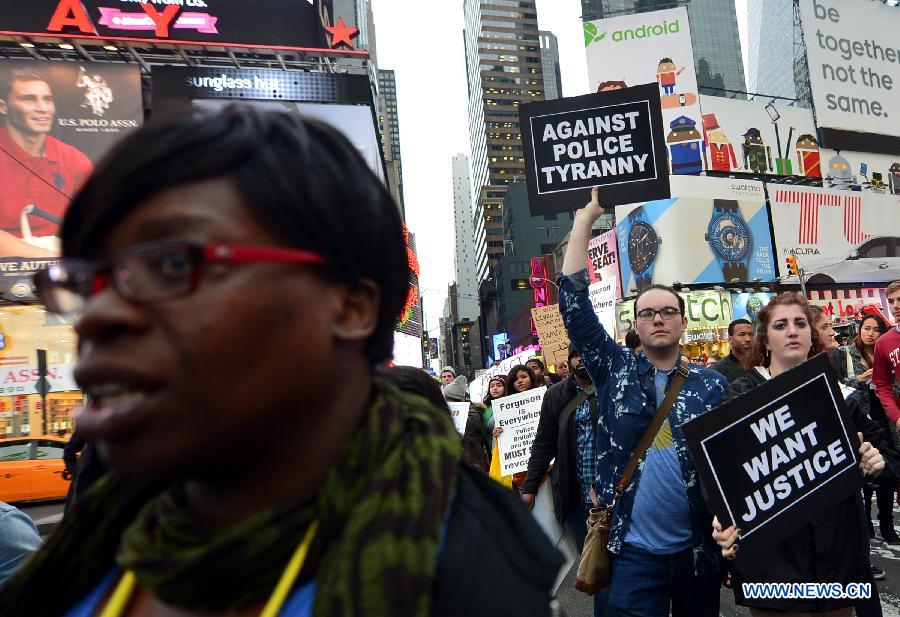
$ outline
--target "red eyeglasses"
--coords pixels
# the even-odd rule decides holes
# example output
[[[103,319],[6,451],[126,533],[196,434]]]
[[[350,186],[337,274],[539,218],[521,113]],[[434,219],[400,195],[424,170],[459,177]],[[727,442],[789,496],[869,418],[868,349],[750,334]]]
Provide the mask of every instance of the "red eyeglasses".
[[[265,262],[276,262],[309,265],[321,265],[327,263],[326,258],[314,252],[286,248],[221,244],[195,244],[177,241],[162,241],[138,245],[102,263],[76,259],[65,259],[36,274],[33,281],[49,312],[63,316],[71,316],[80,313],[91,297],[111,285],[123,298],[135,303],[144,304],[167,301],[187,296],[196,291],[203,276],[203,265],[209,263],[235,264]]]

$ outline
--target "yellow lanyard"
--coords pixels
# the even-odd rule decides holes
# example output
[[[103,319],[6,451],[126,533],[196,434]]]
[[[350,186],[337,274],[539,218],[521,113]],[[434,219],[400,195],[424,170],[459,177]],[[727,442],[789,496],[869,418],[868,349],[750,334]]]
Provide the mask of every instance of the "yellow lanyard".
[[[303,565],[318,526],[318,520],[314,520],[310,526],[301,542],[295,551],[261,613],[260,617],[276,617],[281,609]],[[121,617],[124,613],[136,587],[136,577],[132,571],[126,571],[121,578],[99,617]]]

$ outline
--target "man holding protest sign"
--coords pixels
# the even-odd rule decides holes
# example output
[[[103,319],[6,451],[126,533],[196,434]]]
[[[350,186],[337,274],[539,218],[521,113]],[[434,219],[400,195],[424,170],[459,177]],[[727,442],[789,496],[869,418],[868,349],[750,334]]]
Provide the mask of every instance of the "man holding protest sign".
[[[746,509],[737,515],[743,527],[762,528],[758,519],[771,516],[774,525],[792,524],[788,516],[774,523],[774,516],[765,512],[799,506],[798,496],[808,496],[819,490],[819,497],[828,500],[828,484],[836,467],[856,464],[849,446],[859,449],[859,474],[896,483],[896,454],[886,446],[883,430],[861,410],[858,391],[848,392],[846,404],[858,444],[840,439],[832,440],[825,415],[832,402],[823,397],[820,404],[789,405],[790,395],[801,388],[795,388],[773,404],[785,404],[755,424],[755,437],[766,449],[741,467],[759,489],[746,499]],[[751,615],[769,615],[771,611],[790,611],[802,614],[852,615],[852,606],[860,607],[860,596],[795,598],[755,597],[749,583],[837,583],[847,590],[850,583],[868,583],[875,594],[869,559],[869,545],[860,490],[851,488],[849,493],[772,548],[743,557],[738,552],[741,529],[730,526],[724,530],[717,517],[713,522],[713,538],[720,544],[724,556],[735,561],[733,575],[736,604],[751,607]],[[768,381],[796,368],[823,349],[809,304],[801,294],[788,292],[772,298],[760,314],[754,351],[755,369],[730,385],[723,400],[730,401],[750,392]],[[814,422],[800,416],[811,410],[818,416]],[[890,465],[886,466],[882,451],[889,456]]]
[[[673,616],[718,616],[719,600],[718,554],[707,533],[713,517],[702,498],[697,472],[686,445],[680,425],[718,405],[727,384],[723,376],[709,369],[693,366],[679,368],[680,352],[679,341],[686,324],[683,301],[673,289],[655,285],[642,292],[635,301],[635,327],[644,349],[638,356],[620,347],[601,325],[590,301],[585,261],[592,225],[604,212],[594,188],[591,203],[576,213],[560,280],[560,307],[571,342],[579,350],[598,393],[600,408],[597,439],[598,461],[597,494],[602,503],[614,507],[609,535],[609,548],[613,558],[609,602],[616,615],[651,617],[668,615],[671,602]],[[685,373],[683,384],[642,465],[638,466],[623,493],[617,496],[615,489],[637,444],[663,402],[677,372]]]

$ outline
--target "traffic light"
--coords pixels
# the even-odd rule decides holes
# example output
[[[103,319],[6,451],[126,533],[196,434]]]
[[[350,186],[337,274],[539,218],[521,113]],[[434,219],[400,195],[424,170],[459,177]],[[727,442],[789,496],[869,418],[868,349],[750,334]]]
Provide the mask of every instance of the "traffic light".
[[[798,268],[797,261],[795,256],[791,255],[786,258],[787,272],[788,270],[789,275],[794,276],[798,276]]]

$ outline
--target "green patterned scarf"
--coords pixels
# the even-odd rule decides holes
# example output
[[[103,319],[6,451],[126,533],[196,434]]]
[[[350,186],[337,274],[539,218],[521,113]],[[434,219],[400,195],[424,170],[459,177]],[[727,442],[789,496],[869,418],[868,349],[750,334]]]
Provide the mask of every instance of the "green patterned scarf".
[[[190,514],[181,486],[162,487],[114,475],[106,477],[9,584],[0,591],[0,614],[6,616],[61,615],[87,594],[116,564],[135,571],[140,584],[168,603],[196,612],[223,611],[266,601],[288,561],[314,516],[321,524],[296,584],[317,580],[314,616],[428,616],[430,611],[437,550],[446,511],[455,486],[460,442],[447,414],[441,413],[420,397],[401,393],[376,379],[369,411],[325,481],[316,500],[282,505],[257,514],[226,530],[210,530]],[[47,594],[46,580],[66,581]]]

